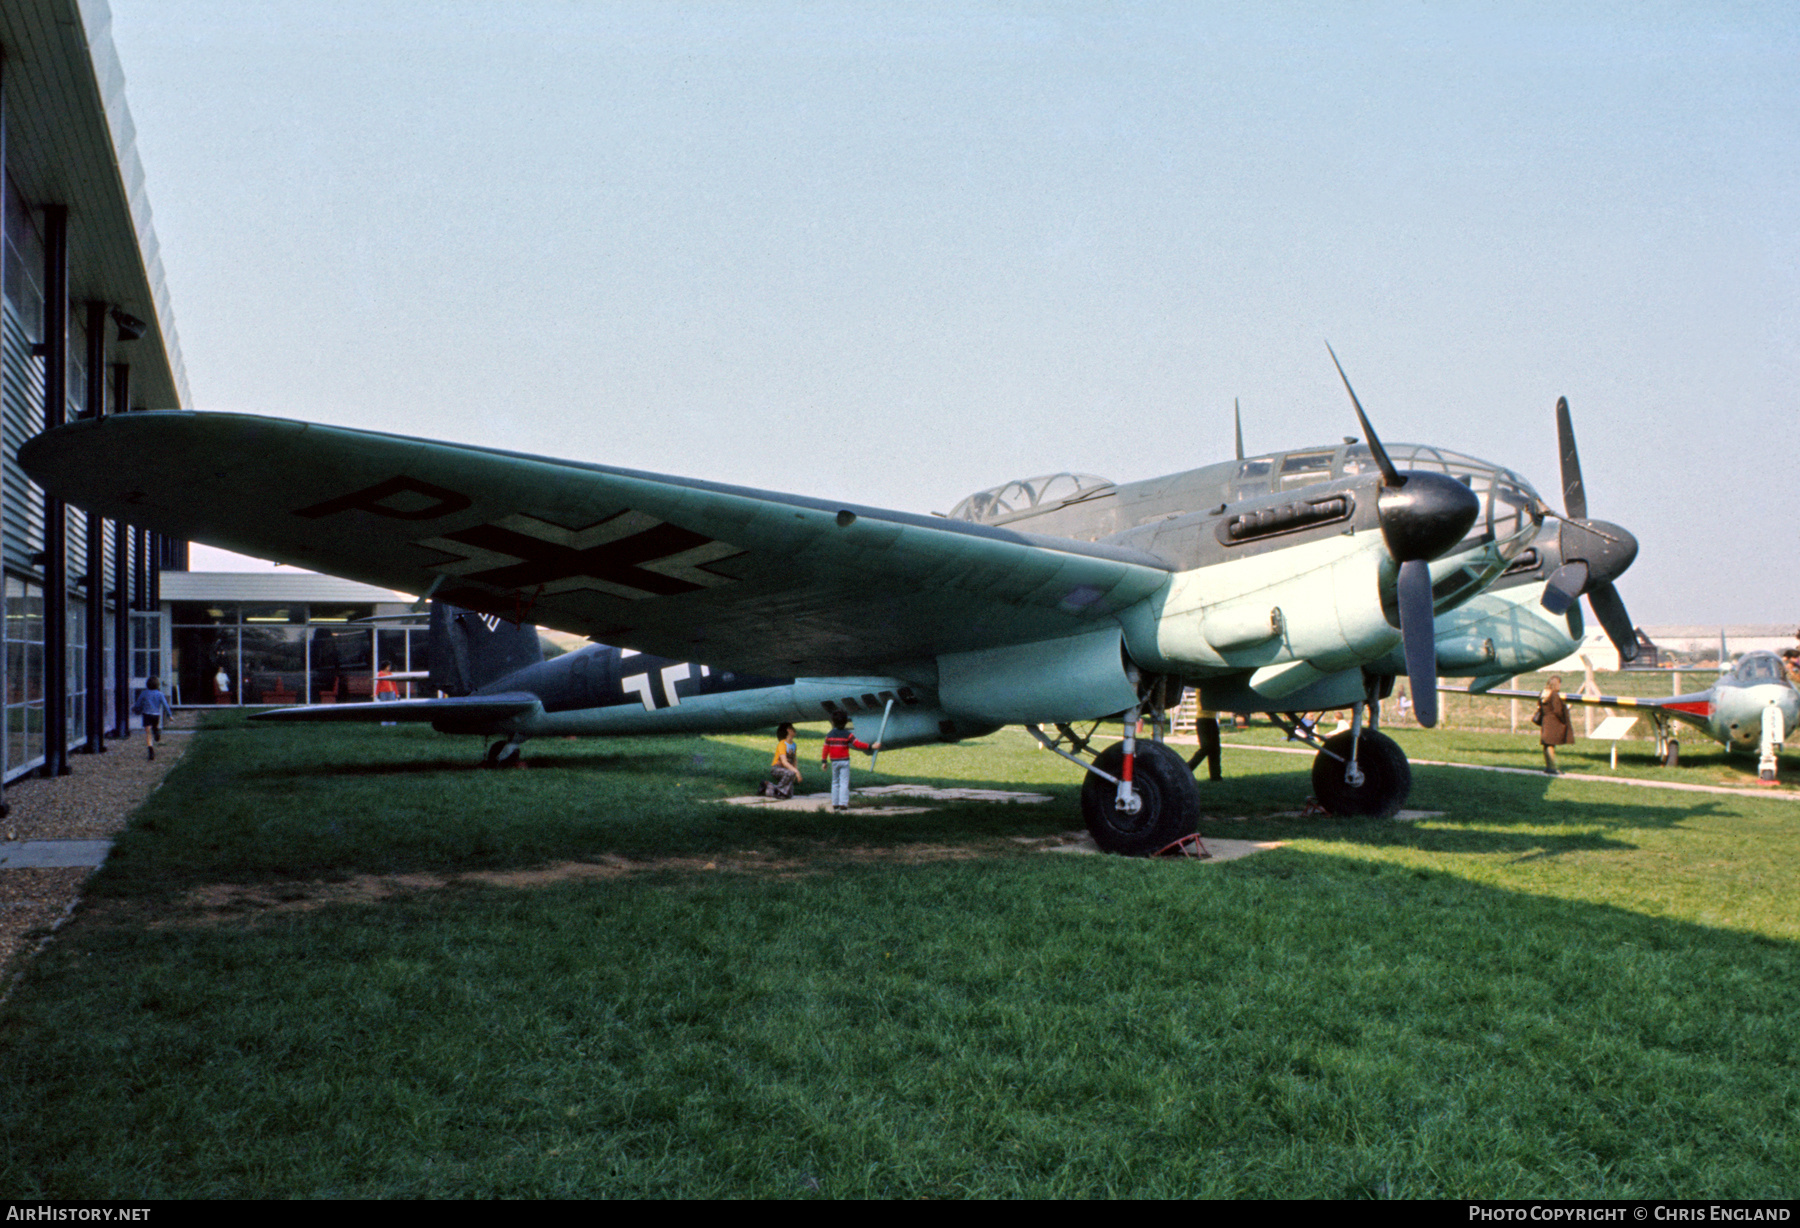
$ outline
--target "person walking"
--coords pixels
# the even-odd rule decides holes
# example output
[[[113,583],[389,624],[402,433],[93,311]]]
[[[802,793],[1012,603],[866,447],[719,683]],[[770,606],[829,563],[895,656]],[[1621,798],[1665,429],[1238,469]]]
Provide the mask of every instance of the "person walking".
[[[160,681],[158,677],[150,677],[144,690],[139,693],[133,704],[132,711],[141,717],[146,740],[147,762],[155,759],[154,746],[160,740],[162,720],[173,713],[165,695],[160,690]]]
[[[1563,774],[1557,766],[1555,751],[1557,745],[1572,744],[1575,740],[1572,730],[1569,707],[1561,692],[1561,678],[1553,675],[1541,695],[1537,711],[1532,719],[1540,728],[1540,739],[1545,761],[1544,773],[1551,775]]]

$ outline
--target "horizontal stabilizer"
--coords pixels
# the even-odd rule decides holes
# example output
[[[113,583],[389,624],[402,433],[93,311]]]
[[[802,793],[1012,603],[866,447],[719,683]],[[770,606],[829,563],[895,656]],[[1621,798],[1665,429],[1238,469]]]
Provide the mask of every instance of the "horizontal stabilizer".
[[[452,723],[459,725],[478,726],[527,715],[542,709],[537,696],[520,691],[480,696],[312,705],[279,709],[253,714],[249,719],[256,721],[381,723],[387,722]]]

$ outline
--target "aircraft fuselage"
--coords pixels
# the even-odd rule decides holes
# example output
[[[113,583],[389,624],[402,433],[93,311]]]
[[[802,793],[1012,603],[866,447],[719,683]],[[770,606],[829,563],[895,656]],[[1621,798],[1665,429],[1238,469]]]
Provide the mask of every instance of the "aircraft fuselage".
[[[891,746],[915,745],[982,735],[993,728],[948,716],[931,690],[892,677],[772,678],[747,675],[596,644],[513,672],[477,690],[472,697],[524,693],[538,697],[539,709],[476,726],[440,719],[433,724],[443,732],[476,732],[527,737],[655,734],[689,732],[747,732],[772,728],[781,723],[820,721],[839,711],[864,718],[863,736],[871,738],[885,713],[888,721],[884,742]]]

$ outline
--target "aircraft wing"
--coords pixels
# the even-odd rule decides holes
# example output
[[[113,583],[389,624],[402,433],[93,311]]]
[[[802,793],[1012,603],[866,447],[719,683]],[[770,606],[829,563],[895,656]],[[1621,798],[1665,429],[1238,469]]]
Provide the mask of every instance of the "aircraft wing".
[[[250,720],[286,723],[309,722],[390,723],[452,723],[483,727],[502,720],[528,715],[542,709],[539,696],[522,692],[507,692],[490,695],[310,705],[277,709],[251,714]]]
[[[31,439],[20,450],[20,463],[47,491],[93,512],[168,535],[376,584],[678,660],[700,660],[773,676],[893,673],[939,655],[1061,637],[1093,629],[1169,582],[1170,564],[1142,552],[937,518],[608,467],[257,416],[149,411],[78,421]]]
[[[1659,710],[1671,717],[1702,728],[1708,728],[1713,711],[1711,692],[1674,696],[1664,699],[1622,696],[1585,697],[1576,693],[1564,692],[1563,697],[1568,704],[1620,708],[1651,708]],[[1525,699],[1535,703],[1540,699],[1540,692],[1495,688],[1479,693],[1494,697]],[[1440,691],[1463,693],[1463,688],[1439,687]]]

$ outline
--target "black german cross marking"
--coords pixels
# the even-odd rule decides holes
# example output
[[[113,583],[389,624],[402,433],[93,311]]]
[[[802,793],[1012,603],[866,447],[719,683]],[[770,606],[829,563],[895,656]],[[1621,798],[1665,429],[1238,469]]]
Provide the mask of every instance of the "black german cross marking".
[[[410,477],[398,475],[375,485],[295,511],[295,515],[308,518],[318,518],[349,510],[361,510],[389,518],[404,520],[424,520],[437,518],[465,510],[473,504],[470,496]],[[400,508],[388,506],[386,501],[404,493],[434,501],[424,507]]]
[[[711,538],[665,523],[616,540],[584,549],[565,546],[494,525],[484,525],[446,535],[445,539],[516,558],[522,561],[462,577],[504,588],[521,589],[576,577],[587,577],[661,596],[698,591],[702,586],[689,581],[643,569],[641,564],[655,562],[713,542]]]

